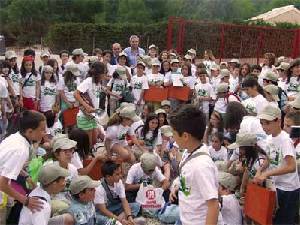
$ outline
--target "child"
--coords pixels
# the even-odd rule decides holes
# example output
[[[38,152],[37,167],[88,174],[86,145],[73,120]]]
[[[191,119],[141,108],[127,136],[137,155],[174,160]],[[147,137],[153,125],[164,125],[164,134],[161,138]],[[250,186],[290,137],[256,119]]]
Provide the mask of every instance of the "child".
[[[207,82],[207,74],[206,69],[203,68],[198,71],[198,77],[200,81],[200,83],[196,84],[195,89],[196,105],[199,105],[199,110],[202,110],[206,117],[206,121],[208,124],[209,116],[209,104],[212,99],[213,93],[213,89],[211,85]]]
[[[152,183],[157,182],[161,185],[159,185],[163,190],[167,190],[169,186],[169,182],[158,167],[157,155],[156,155],[152,153],[145,153],[140,157],[140,162],[135,164],[129,169],[127,177],[125,184],[125,187],[128,201],[130,202],[134,202],[141,183],[150,184],[154,184]]]
[[[279,66],[277,67],[276,68],[278,72],[279,76],[278,81],[278,85],[282,90],[287,91],[288,85],[287,78],[288,80],[287,72],[288,68],[289,70],[290,64],[285,62],[281,62]]]
[[[145,65],[144,63],[139,61],[136,68],[137,68],[136,75],[132,77],[131,82],[132,93],[134,97],[134,104],[138,105],[137,106],[137,110],[140,114],[142,111],[142,109],[145,103],[143,97],[144,99],[144,94],[145,90],[149,89],[147,77],[144,75]]]
[[[173,131],[174,139],[181,149],[187,149],[183,155],[180,165],[180,176],[179,178],[180,182],[177,182],[170,194],[170,198],[173,202],[177,198],[175,194],[179,191],[178,197],[180,212],[180,217],[182,224],[188,225],[201,224],[217,224],[219,211],[217,173],[217,169],[209,155],[207,147],[202,145],[202,141],[206,126],[204,114],[193,106],[189,105],[186,105],[178,111],[175,115],[171,117],[170,121]]]
[[[72,195],[72,203],[69,208],[68,211],[73,217],[75,222],[74,225],[95,225],[96,223],[96,218],[95,207],[93,203],[93,201],[95,198],[95,188],[99,186],[100,182],[92,180],[89,176],[80,176],[74,179],[73,179],[70,185],[70,191]]]
[[[195,85],[196,81],[196,80],[194,76],[192,76],[191,70],[191,66],[188,64],[183,64],[181,68],[181,72],[183,76],[183,79],[182,80],[184,85],[185,85],[191,89],[189,90],[194,90]]]
[[[234,193],[237,186],[237,177],[233,176],[232,174],[223,172],[219,172],[218,178],[219,184],[219,190],[218,190],[220,197],[221,207],[221,211],[222,217],[224,221],[224,224],[229,225],[241,225],[243,224],[242,219],[242,211],[239,202]]]
[[[213,161],[227,161],[228,159],[228,155],[227,150],[223,145],[223,140],[224,138],[223,133],[219,132],[212,134],[211,146],[209,146],[209,152],[211,157]]]
[[[275,107],[278,107],[278,103],[279,99],[278,94],[279,89],[278,86],[272,85],[274,84],[270,84],[268,85],[263,87],[264,92],[266,97],[266,99],[269,103],[271,105]]]
[[[19,225],[34,225],[58,223],[66,225],[68,224],[72,224],[73,220],[69,214],[65,214],[57,216],[51,217],[51,195],[55,195],[64,189],[65,185],[65,177],[69,176],[69,172],[57,165],[53,164],[51,165],[47,165],[42,167],[39,173],[38,182],[41,184],[29,193],[29,198],[35,198],[40,199],[43,204],[43,208],[39,211],[33,212],[28,208],[24,206],[20,214]]]
[[[161,107],[166,113],[168,116],[171,112],[171,102],[167,100],[163,100],[161,103]]]
[[[221,83],[228,83],[226,84],[230,85],[230,71],[227,69],[222,69],[220,72]]]
[[[38,110],[39,101],[40,93],[41,78],[40,76],[35,69],[35,65],[34,60],[32,56],[24,56],[23,59],[20,71],[23,79],[22,80],[22,88],[23,106],[25,109],[32,110]]]
[[[50,65],[45,65],[42,70],[41,87],[40,106],[40,111],[44,113],[48,111],[53,111],[54,107],[59,105],[59,98],[56,85],[56,81],[53,73],[53,69]]]
[[[59,56],[61,60],[61,65],[59,67],[59,71],[62,75],[64,73],[65,67],[69,59],[69,51],[66,50],[62,50],[59,54]]]
[[[50,54],[48,50],[43,50],[41,53],[40,57],[43,64],[39,67],[39,72],[41,75],[44,66],[47,65],[47,61],[48,62],[50,58]]]
[[[230,74],[229,82],[230,86],[230,91],[233,92],[237,92],[239,84],[239,77],[240,69],[238,68],[236,68],[234,69],[232,74]]]
[[[276,69],[274,65],[275,63],[275,54],[273,53],[265,53],[264,56],[261,72],[258,78],[259,85],[262,86],[263,86],[263,80],[266,74],[270,72],[276,72]]]
[[[117,164],[112,161],[106,161],[102,166],[102,171],[103,177],[101,181],[101,185],[96,188],[96,193],[94,201],[97,211],[97,223],[101,224],[105,224],[113,218],[123,224],[134,224],[134,217],[136,217],[140,210],[140,204],[136,203],[128,203],[125,193],[125,188],[121,178],[122,176],[121,165]]]
[[[261,183],[269,177],[272,177],[276,188],[279,208],[276,212],[274,220],[274,224],[294,224],[299,209],[300,187],[299,177],[297,173],[294,147],[291,140],[286,132],[281,130],[281,112],[279,108],[268,105],[259,113],[258,117],[260,120],[264,131],[268,134],[266,152],[269,158],[270,166],[268,170],[264,171],[258,176],[255,178],[257,182]]]
[[[155,113],[158,117],[158,126],[161,127],[164,125],[168,125],[167,117],[167,113],[162,109],[157,109],[155,112]]]
[[[237,96],[233,93],[229,92],[229,85],[226,83],[220,83],[217,87],[217,98],[215,104],[214,110],[220,113],[221,114],[225,114],[226,112],[227,106],[229,102],[238,101],[240,101],[238,96]]]
[[[126,107],[121,110],[109,119],[107,126],[107,129],[104,144],[107,152],[108,158],[112,157],[113,153],[117,154],[118,157],[125,161],[129,161],[134,162],[134,156],[130,150],[126,138],[127,135],[130,136],[134,144],[138,144],[135,139],[133,130],[131,129],[131,125],[135,122],[139,121],[140,118],[135,114],[135,108],[130,106],[131,107]]]
[[[151,74],[147,74],[148,80],[149,85],[151,86],[155,86],[159,87],[163,86],[164,82],[164,75],[160,74],[159,71],[160,67],[160,63],[158,59],[154,58],[153,60],[152,58],[152,72]]]

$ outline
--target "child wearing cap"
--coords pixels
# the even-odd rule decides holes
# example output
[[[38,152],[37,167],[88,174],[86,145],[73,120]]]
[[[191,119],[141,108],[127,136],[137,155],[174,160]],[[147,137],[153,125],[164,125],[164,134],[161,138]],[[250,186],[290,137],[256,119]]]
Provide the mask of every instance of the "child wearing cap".
[[[187,149],[184,153],[181,161],[179,170],[180,172],[179,183],[176,183],[171,191],[170,200],[173,201],[177,198],[176,194],[178,191],[178,196],[181,222],[185,225],[204,224],[217,224],[219,211],[218,192],[217,169],[214,163],[209,155],[208,148],[201,143],[204,135],[206,125],[205,116],[201,111],[190,105],[186,105],[178,111],[175,115],[170,118],[170,122],[173,130],[174,139],[181,149]],[[195,124],[199,124],[196,127]]]
[[[151,73],[147,74],[148,82],[149,85],[152,86],[162,87],[164,83],[164,75],[159,73],[160,68],[160,64],[159,60],[155,58],[151,60],[152,65],[152,69]]]
[[[135,122],[139,121],[140,119],[136,114],[135,107],[131,106],[126,106],[112,116],[108,122],[107,127],[104,144],[109,158],[115,154],[119,157],[124,161],[134,162],[134,156],[129,147],[126,139],[128,135],[134,144],[139,145],[134,135],[133,129],[131,129],[131,125]]]
[[[128,172],[127,178],[125,184],[125,189],[127,193],[127,198],[129,202],[134,202],[141,183],[150,184],[154,185],[154,182],[158,182],[160,187],[164,190],[166,191],[167,190],[169,186],[169,182],[158,167],[158,156],[152,153],[145,153],[140,157],[140,162],[133,165],[131,167]]]
[[[69,172],[61,167],[55,164],[51,164],[42,167],[39,173],[38,178],[40,185],[33,190],[31,192],[28,196],[28,198],[32,198],[39,199],[43,203],[41,211],[36,211],[32,212],[30,209],[25,206],[22,209],[20,214],[19,225],[38,225],[57,224],[73,224],[73,220],[69,214],[65,214],[57,216],[51,217],[51,195],[55,195],[64,189],[65,185],[65,177],[69,176]]]
[[[228,159],[228,155],[227,150],[223,145],[224,136],[223,133],[219,132],[215,132],[217,133],[212,134],[211,142],[211,146],[209,146],[209,152],[211,157],[213,161],[227,161]]]
[[[136,217],[140,210],[140,204],[135,202],[131,203],[128,203],[125,193],[125,188],[121,178],[122,178],[122,173],[120,165],[115,163],[112,161],[106,161],[102,166],[102,171],[103,177],[101,180],[101,184],[96,188],[96,192],[94,202],[97,212],[97,223],[105,224],[112,219],[118,220],[121,224],[134,224],[134,217]]]
[[[220,83],[217,87],[217,96],[214,108],[214,110],[222,114],[225,114],[226,112],[227,106],[229,102],[238,101],[240,101],[239,97],[236,94],[229,92],[229,85],[226,83]]]
[[[141,113],[144,105],[145,104],[144,99],[144,94],[145,90],[149,89],[148,82],[147,78],[144,73],[145,68],[145,64],[142,62],[138,62],[136,67],[137,71],[136,70],[136,75],[133,76],[130,83],[132,89],[132,93],[134,97],[134,104],[138,105],[137,106],[137,110],[140,114]]]
[[[72,202],[68,211],[73,217],[75,222],[74,225],[95,225],[96,223],[96,216],[95,207],[93,203],[93,202],[95,198],[95,192],[96,192],[95,188],[99,186],[100,182],[92,180],[89,176],[77,176],[79,177],[73,179],[71,182],[70,187],[70,191],[72,195]]]
[[[278,96],[278,90],[279,92],[278,86],[272,85],[274,84],[270,84],[268,85],[263,87],[266,98],[266,99],[269,103],[271,105],[275,107],[276,107],[280,106],[278,104],[279,99]]]
[[[257,182],[264,182],[268,177],[272,177],[276,188],[279,208],[276,212],[274,220],[274,224],[294,224],[299,208],[300,188],[300,184],[296,166],[295,152],[293,144],[287,133],[281,130],[281,112],[279,108],[268,105],[259,113],[258,117],[260,120],[264,131],[268,134],[266,152],[268,156],[270,165],[268,170],[263,171],[260,175],[255,178]]]
[[[43,50],[41,53],[40,57],[42,61],[43,64],[38,68],[40,69],[38,69],[40,74],[41,74],[44,66],[47,65],[47,61],[48,62],[50,58],[50,54],[48,50]]]
[[[219,172],[218,177],[219,187],[218,192],[220,197],[221,207],[221,211],[222,217],[224,221],[224,224],[229,225],[241,225],[243,224],[242,219],[242,211],[239,202],[234,193],[238,184],[238,177],[233,176],[232,174],[223,172]]]
[[[168,125],[167,114],[165,110],[161,109],[157,109],[155,112],[155,113],[158,117],[158,122],[159,122],[158,126],[160,127],[164,125]]]
[[[34,57],[30,56],[24,56],[22,62],[20,70],[20,72],[22,76],[22,90],[23,106],[25,109],[32,110],[36,110],[38,109],[40,94],[41,77],[40,76],[35,69]]]
[[[167,100],[163,100],[161,103],[161,108],[165,111],[167,115],[170,114],[171,110],[171,102]]]
[[[197,74],[200,81],[200,82],[196,84],[194,92],[195,98],[195,104],[199,106],[199,110],[203,110],[202,111],[206,116],[206,121],[208,124],[209,116],[209,104],[212,99],[213,94],[213,89],[210,83],[207,82],[207,74],[206,69],[202,68],[200,69],[199,69]]]

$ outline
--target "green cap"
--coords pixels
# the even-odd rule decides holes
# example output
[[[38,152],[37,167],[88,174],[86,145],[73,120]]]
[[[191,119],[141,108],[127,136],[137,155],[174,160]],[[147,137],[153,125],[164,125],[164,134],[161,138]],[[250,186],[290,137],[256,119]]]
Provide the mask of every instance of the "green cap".
[[[220,72],[220,77],[222,78],[226,77],[230,77],[230,71],[227,69],[222,69]]]
[[[278,70],[280,69],[281,70],[287,71],[289,69],[290,65],[289,63],[285,62],[281,62],[279,66],[275,68]]]
[[[161,65],[160,61],[156,58],[155,58],[151,60],[151,65],[154,66],[160,66]]]
[[[281,110],[279,108],[272,105],[268,105],[259,113],[258,117],[259,119],[263,119],[268,121],[272,121],[276,119],[280,119],[281,117]]]
[[[45,65],[44,67],[43,65],[42,72],[48,72],[53,73],[53,68],[49,65]]]
[[[122,79],[126,79],[126,68],[122,66],[117,66],[115,70],[115,72],[117,72]]]
[[[84,53],[84,52],[82,48],[78,48],[80,49],[75,49],[72,51],[72,55],[83,55],[84,56],[88,54]]]
[[[237,186],[237,177],[232,175],[232,174],[224,172],[219,172],[218,175],[218,180],[219,184],[228,189],[231,191],[234,191]]]
[[[216,64],[213,64],[210,69],[214,71],[220,70],[220,66]]]
[[[278,80],[278,75],[273,72],[267,72],[264,76],[264,78],[262,78],[270,81],[277,82]]]
[[[294,108],[299,109],[300,109],[300,95],[298,95],[294,100],[288,103],[288,105],[289,105]]]
[[[247,99],[243,101],[242,100],[242,104],[245,108],[249,115],[255,115],[255,116],[257,115],[257,111],[256,104],[254,100],[250,98]]]
[[[235,149],[240,147],[249,146],[255,146],[255,145],[257,142],[257,138],[255,133],[238,133],[236,136],[236,142],[232,144],[231,144],[226,148],[231,149]]]
[[[142,169],[146,172],[148,171],[155,170],[155,169],[158,164],[158,160],[157,156],[152,153],[149,153],[148,152],[144,153],[140,158],[140,161]]]
[[[167,137],[172,137],[173,135],[173,134],[171,126],[167,125],[165,125],[160,128],[162,134]]]
[[[279,99],[278,94],[279,90],[278,86],[271,84],[268,85],[263,88],[265,92],[266,92],[272,95],[272,96],[274,100],[275,101],[279,101]]]
[[[217,93],[227,93],[229,89],[229,85],[226,83],[220,83],[219,85],[218,83],[217,89]]]
[[[120,110],[119,115],[119,116],[130,119],[135,122],[139,121],[140,119],[139,115],[138,117],[135,111],[135,108],[134,108],[130,106],[128,107],[126,107]]]
[[[56,180],[57,178],[62,177],[67,177],[71,174],[67,170],[59,166],[58,164],[54,163],[49,163],[51,164],[44,165],[39,172],[38,179],[39,182],[43,185],[47,185]]]
[[[55,136],[52,141],[52,148],[53,152],[55,152],[59,149],[71,149],[76,147],[77,143],[77,142],[68,138],[69,137],[59,136],[57,137]]]
[[[72,194],[78,194],[82,191],[87,188],[95,188],[99,186],[101,182],[93,180],[88,176],[79,176],[75,178],[71,181],[70,188],[70,190]]]

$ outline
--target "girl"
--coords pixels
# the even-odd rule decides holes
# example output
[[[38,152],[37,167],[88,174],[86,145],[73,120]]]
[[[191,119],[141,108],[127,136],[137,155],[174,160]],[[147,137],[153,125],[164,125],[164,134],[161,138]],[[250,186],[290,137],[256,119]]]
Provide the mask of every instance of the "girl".
[[[150,86],[153,86],[162,87],[164,82],[164,75],[159,73],[160,65],[161,65],[158,59],[152,59],[152,73],[147,75],[148,79],[148,82]]]
[[[223,124],[223,120],[220,113],[213,111],[210,118],[209,123],[206,129],[204,136],[204,142],[207,146],[208,145],[211,143],[211,137],[212,133],[219,132],[224,132]]]
[[[77,127],[87,132],[89,137],[90,147],[92,147],[96,141],[97,133],[97,121],[96,123],[97,116],[96,114],[99,110],[99,106],[101,91],[102,91],[100,81],[104,79],[105,75],[105,65],[100,62],[96,62],[92,64],[92,65],[88,73],[88,77],[78,86],[76,91],[74,92],[74,96],[81,106],[79,113],[77,115]]]
[[[53,74],[56,81],[58,84],[60,76],[58,63],[56,59],[49,59],[46,65],[50,65],[53,69]]]
[[[168,61],[169,57],[168,52],[167,50],[164,50],[160,53],[160,57],[159,58],[161,62]]]
[[[215,132],[217,133],[212,134],[212,142],[210,147],[209,145],[209,152],[211,157],[213,161],[226,161],[228,160],[228,156],[227,149],[223,146],[223,142],[224,138],[223,133],[219,132]]]
[[[171,70],[170,62],[166,61],[162,61],[161,66],[160,72],[159,73],[163,74],[165,77],[168,73],[169,75]]]
[[[130,82],[132,76],[130,67],[128,67],[128,63],[127,54],[125,52],[121,52],[119,55],[118,60],[117,58],[118,64],[118,65],[124,67],[126,70],[126,77],[128,82]]]
[[[159,123],[159,127],[161,127],[165,125],[168,125],[167,116],[167,112],[166,114],[165,110],[161,109],[157,109],[155,112],[155,113],[158,117]]]
[[[126,137],[129,136],[134,144],[139,145],[135,137],[132,128],[131,130],[131,125],[139,120],[139,117],[136,115],[134,107],[129,106],[124,108],[117,113],[108,121],[106,134],[104,143],[108,158],[112,157],[114,152],[124,163],[125,161],[133,163],[135,158],[130,149],[127,142]]]
[[[158,57],[158,47],[153,44],[149,46],[149,48],[148,55],[153,59]]]
[[[295,60],[291,62],[290,66],[287,72],[287,77],[288,75],[287,82],[288,86],[287,91],[288,97],[290,101],[294,100],[297,94],[299,94],[300,90],[300,59],[295,59]]]
[[[245,78],[249,75],[250,75],[250,72],[251,68],[250,64],[246,63],[244,63],[244,65],[243,63],[239,69],[239,83],[242,83]]]
[[[264,56],[261,72],[258,78],[258,82],[262,87],[263,85],[263,79],[266,73],[271,72],[277,72],[275,66],[274,67],[275,61],[275,54],[273,53],[265,53]]]
[[[203,62],[207,71],[208,74],[210,75],[212,65],[213,65],[217,64],[215,62],[215,58],[212,52],[212,50],[208,50],[210,49],[204,51],[204,58]]]
[[[154,113],[155,111],[154,105],[150,103],[146,103],[143,108],[143,111],[141,116],[144,122],[146,121],[146,119],[150,113]]]
[[[194,76],[192,76],[191,68],[190,64],[185,64],[187,63],[183,64],[181,68],[181,72],[183,76],[183,84],[190,88],[191,91],[190,96],[192,95],[193,91],[195,86],[196,80]]]
[[[22,63],[20,71],[22,76],[22,91],[23,103],[23,107],[28,110],[38,110],[39,103],[40,99],[39,98],[40,94],[41,82],[41,78],[40,76],[35,69],[34,57],[30,56],[24,56],[22,62]]]
[[[56,82],[55,78],[53,74],[53,69],[50,65],[45,65],[42,70],[41,86],[40,105],[40,111],[44,113],[48,111],[52,111],[54,107],[58,105],[59,103],[59,96],[57,91]]]
[[[266,106],[268,102],[264,97],[264,93],[262,87],[261,87],[256,79],[252,77],[247,77],[249,78],[245,79],[242,85],[246,93],[252,101],[254,101],[256,105],[256,110],[258,115],[262,109]]]

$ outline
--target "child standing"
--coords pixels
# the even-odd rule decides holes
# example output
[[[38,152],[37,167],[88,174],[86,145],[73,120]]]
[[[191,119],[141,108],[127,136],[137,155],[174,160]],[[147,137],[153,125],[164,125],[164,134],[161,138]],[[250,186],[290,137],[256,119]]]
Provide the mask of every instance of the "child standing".
[[[226,161],[228,160],[228,156],[227,149],[223,146],[223,142],[224,138],[223,133],[219,132],[217,132],[212,135],[211,144],[212,145],[208,147],[209,151],[211,157],[213,161]]]
[[[269,103],[270,104],[275,107],[276,107],[280,106],[278,104],[279,99],[278,94],[279,90],[278,86],[272,85],[274,84],[270,84],[268,85],[263,87],[266,98],[266,99]]]

